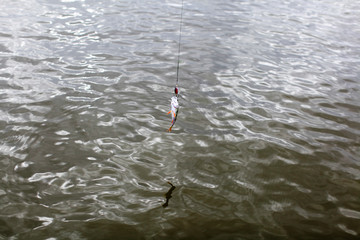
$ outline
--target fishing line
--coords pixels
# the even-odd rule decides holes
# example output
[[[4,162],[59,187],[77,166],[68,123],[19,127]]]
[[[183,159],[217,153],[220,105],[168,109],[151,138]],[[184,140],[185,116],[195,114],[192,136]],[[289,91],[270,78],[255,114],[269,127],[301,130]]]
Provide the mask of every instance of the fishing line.
[[[177,67],[177,71],[176,86],[178,85],[179,77],[180,61],[181,45],[182,26],[183,18],[183,7],[184,3],[183,5],[184,0],[182,0],[181,12],[180,23],[179,35],[178,46],[178,56]]]
[[[179,33],[178,48],[177,70],[176,77],[176,85],[174,89],[174,94],[176,95],[171,98],[171,102],[170,111],[167,113],[169,114],[171,113],[172,120],[171,125],[168,130],[168,132],[170,132],[176,121],[178,115],[179,109],[178,99],[179,93],[178,87],[179,77],[180,64],[181,46],[182,24],[183,18],[183,5],[184,0],[182,0],[181,10],[180,25]]]

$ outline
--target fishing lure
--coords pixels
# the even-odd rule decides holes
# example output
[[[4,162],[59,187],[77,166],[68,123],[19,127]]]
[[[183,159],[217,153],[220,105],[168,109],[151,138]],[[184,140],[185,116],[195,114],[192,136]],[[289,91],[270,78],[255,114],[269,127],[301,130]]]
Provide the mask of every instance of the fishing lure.
[[[175,87],[174,92],[175,94],[176,95],[171,98],[171,102],[170,111],[166,114],[171,114],[172,119],[171,124],[171,125],[168,130],[169,133],[176,122],[179,110],[179,106],[177,98],[178,98],[179,91],[177,87]]]

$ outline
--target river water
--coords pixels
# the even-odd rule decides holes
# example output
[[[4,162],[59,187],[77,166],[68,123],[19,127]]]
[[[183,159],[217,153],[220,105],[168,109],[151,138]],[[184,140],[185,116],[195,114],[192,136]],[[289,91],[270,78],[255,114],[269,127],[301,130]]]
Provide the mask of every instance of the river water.
[[[0,19],[0,239],[282,239],[360,239],[360,1],[317,0],[255,1],[216,0],[184,1],[179,80],[180,94],[180,109],[178,119],[171,133],[166,132],[171,120],[167,114],[175,84],[181,1],[169,0],[106,1],[102,0],[2,0]],[[164,195],[170,188],[169,181],[176,187],[166,209],[162,205],[166,200]]]

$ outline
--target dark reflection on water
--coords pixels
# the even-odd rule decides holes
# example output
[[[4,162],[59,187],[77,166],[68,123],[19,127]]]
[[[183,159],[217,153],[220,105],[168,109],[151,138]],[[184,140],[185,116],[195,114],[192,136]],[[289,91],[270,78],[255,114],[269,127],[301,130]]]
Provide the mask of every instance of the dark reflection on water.
[[[172,193],[175,189],[176,188],[172,183],[168,182],[169,185],[171,186],[167,193],[165,194],[166,202],[162,205],[164,208],[168,207],[169,201],[172,197]]]
[[[131,1],[20,0],[3,2],[0,31],[0,239],[295,239],[358,239],[360,234],[360,110],[359,101],[360,8],[356,1],[196,1],[185,1],[180,80],[181,96],[181,112],[171,134],[166,132],[171,120],[167,114],[175,80],[180,1]],[[169,189],[168,181],[176,186],[168,207],[163,209],[164,195]]]

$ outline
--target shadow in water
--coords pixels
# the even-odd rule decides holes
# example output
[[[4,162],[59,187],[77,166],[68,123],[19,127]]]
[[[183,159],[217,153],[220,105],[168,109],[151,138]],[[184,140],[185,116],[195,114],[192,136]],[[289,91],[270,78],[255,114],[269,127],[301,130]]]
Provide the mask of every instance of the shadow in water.
[[[176,188],[172,183],[168,182],[169,185],[170,183],[171,187],[167,193],[165,194],[166,200],[166,201],[162,206],[165,208],[168,206],[169,200],[172,196],[171,195],[175,188]]]

